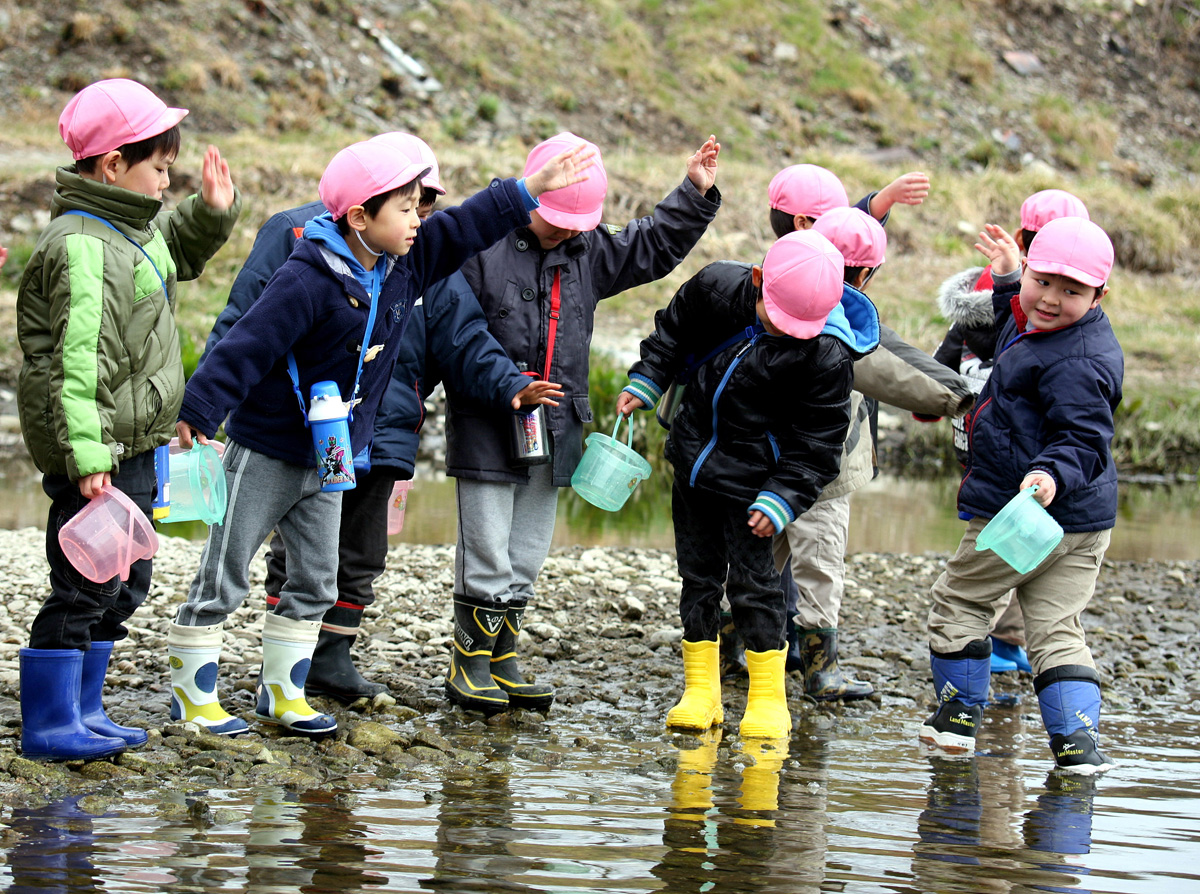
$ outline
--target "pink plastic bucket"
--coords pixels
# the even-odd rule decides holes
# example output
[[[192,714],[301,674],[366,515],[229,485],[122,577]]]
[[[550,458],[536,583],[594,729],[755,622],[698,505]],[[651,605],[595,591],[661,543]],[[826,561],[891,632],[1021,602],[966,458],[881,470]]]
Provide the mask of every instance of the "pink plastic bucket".
[[[86,579],[102,583],[116,576],[126,581],[133,562],[152,557],[158,549],[158,539],[150,520],[120,489],[110,486],[105,489],[59,530],[59,543],[68,560]]]

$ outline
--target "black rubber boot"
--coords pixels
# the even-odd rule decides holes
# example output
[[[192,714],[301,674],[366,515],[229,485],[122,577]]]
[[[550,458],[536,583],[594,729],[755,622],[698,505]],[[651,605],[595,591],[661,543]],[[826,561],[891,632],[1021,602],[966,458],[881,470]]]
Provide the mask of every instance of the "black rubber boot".
[[[801,635],[790,615],[786,622],[786,648],[785,671],[790,672],[803,670],[804,664],[801,648]]]
[[[744,644],[735,626],[730,612],[722,611],[720,617],[719,644],[719,673],[722,680],[748,676],[747,666],[744,651]]]
[[[305,685],[306,693],[330,696],[345,704],[349,704],[360,698],[371,698],[387,690],[386,686],[363,678],[354,664],[351,649],[359,632],[363,609],[353,605],[336,604],[325,612]]]
[[[805,693],[817,701],[843,700],[848,701],[869,697],[874,692],[872,684],[844,676],[838,664],[837,632],[836,628],[801,630],[800,637],[800,649]]]
[[[510,705],[534,711],[546,711],[554,701],[554,689],[548,685],[525,680],[517,664],[516,648],[528,600],[515,598],[506,605],[505,620],[493,645],[490,663],[490,674],[495,683],[507,694]]]
[[[509,705],[508,695],[497,684],[491,674],[491,660],[494,644],[505,622],[506,606],[502,603],[454,594],[454,639],[450,665],[445,684],[445,690],[449,700],[463,707],[491,714],[507,710]]]

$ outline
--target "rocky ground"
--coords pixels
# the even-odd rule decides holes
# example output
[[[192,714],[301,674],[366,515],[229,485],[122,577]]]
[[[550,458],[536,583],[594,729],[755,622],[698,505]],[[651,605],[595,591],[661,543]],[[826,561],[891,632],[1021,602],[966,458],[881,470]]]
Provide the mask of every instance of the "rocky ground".
[[[548,716],[518,711],[489,718],[461,711],[444,700],[442,679],[452,634],[448,597],[452,581],[452,547],[394,546],[357,650],[367,675],[389,684],[392,693],[346,707],[318,698],[313,703],[339,717],[338,735],[314,743],[253,722],[251,734],[229,741],[168,720],[167,627],[197,565],[201,544],[165,536],[155,563],[154,591],[130,623],[130,637],[118,645],[110,668],[108,708],[115,720],[151,730],[148,745],[107,761],[41,764],[19,756],[18,654],[46,586],[41,531],[0,531],[0,736],[0,802],[25,805],[70,793],[95,792],[99,805],[128,785],[162,793],[163,814],[188,809],[167,795],[183,786],[239,788],[268,783],[293,788],[333,787],[346,775],[387,780],[433,769],[505,759],[489,742],[489,730],[497,726],[552,733],[557,718],[593,724],[598,736],[619,735],[644,742],[661,763],[676,759],[661,722],[682,688],[674,556],[655,550],[574,548],[554,552],[544,568],[538,604],[530,610],[523,638],[528,669],[557,688],[557,699]],[[1150,714],[1187,708],[1200,692],[1200,645],[1193,606],[1200,575],[1200,562],[1108,563],[1084,620],[1106,687],[1106,708]],[[862,554],[849,558],[850,583],[842,613],[844,664],[877,687],[873,700],[849,705],[816,704],[804,698],[798,674],[789,679],[789,703],[795,719],[814,713],[866,718],[878,711],[899,708],[924,710],[931,698],[923,628],[929,587],[946,557]],[[226,708],[249,719],[253,709],[252,682],[260,661],[261,593],[256,591],[226,627],[220,686]],[[733,680],[724,687],[728,726],[733,731],[744,706],[745,682]],[[1028,675],[1007,674],[1000,687],[1029,692]]]

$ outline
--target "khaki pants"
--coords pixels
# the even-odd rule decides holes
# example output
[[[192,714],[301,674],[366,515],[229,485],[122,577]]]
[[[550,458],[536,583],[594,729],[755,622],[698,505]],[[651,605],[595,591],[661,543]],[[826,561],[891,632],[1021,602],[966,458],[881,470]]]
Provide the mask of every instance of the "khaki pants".
[[[781,571],[790,559],[792,573],[799,592],[799,601],[793,612],[795,624],[800,630],[837,628],[845,586],[845,557],[850,517],[850,494],[819,501],[785,528],[784,534],[774,537],[773,550],[776,567]]]
[[[932,588],[932,604],[929,616],[929,641],[932,651],[951,654],[965,648],[970,641],[986,639],[993,619],[1010,589],[1014,589],[1025,619],[1027,648],[1034,674],[1062,665],[1095,666],[1084,636],[1080,616],[1094,592],[1098,572],[1112,531],[1067,533],[1055,549],[1036,569],[1024,575],[1015,571],[991,550],[976,551],[974,542],[988,520],[976,518],[970,522],[957,551]]]

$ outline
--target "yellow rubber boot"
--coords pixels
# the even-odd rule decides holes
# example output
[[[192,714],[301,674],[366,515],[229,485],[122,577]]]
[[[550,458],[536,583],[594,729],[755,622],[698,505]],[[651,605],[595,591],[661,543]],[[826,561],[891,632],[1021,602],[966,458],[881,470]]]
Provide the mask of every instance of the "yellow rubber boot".
[[[757,812],[775,811],[778,807],[778,797],[782,764],[788,753],[788,739],[769,741],[756,739],[745,744],[743,754],[749,760],[742,772],[742,784],[739,805],[743,810]],[[773,828],[776,821],[770,816],[734,817],[735,823]]]
[[[785,670],[786,648],[760,652],[745,650],[749,680],[746,708],[739,732],[742,738],[784,738],[789,736],[792,726],[786,699]]]
[[[714,806],[711,774],[715,765],[722,736],[720,729],[710,729],[700,734],[698,747],[688,750],[680,750],[676,775],[672,787],[673,802],[672,807],[676,819],[703,820],[706,812]]]
[[[682,644],[684,668],[685,690],[680,700],[667,714],[666,726],[697,730],[704,730],[723,722],[723,710],[721,698],[719,640],[690,642],[683,639]]]

